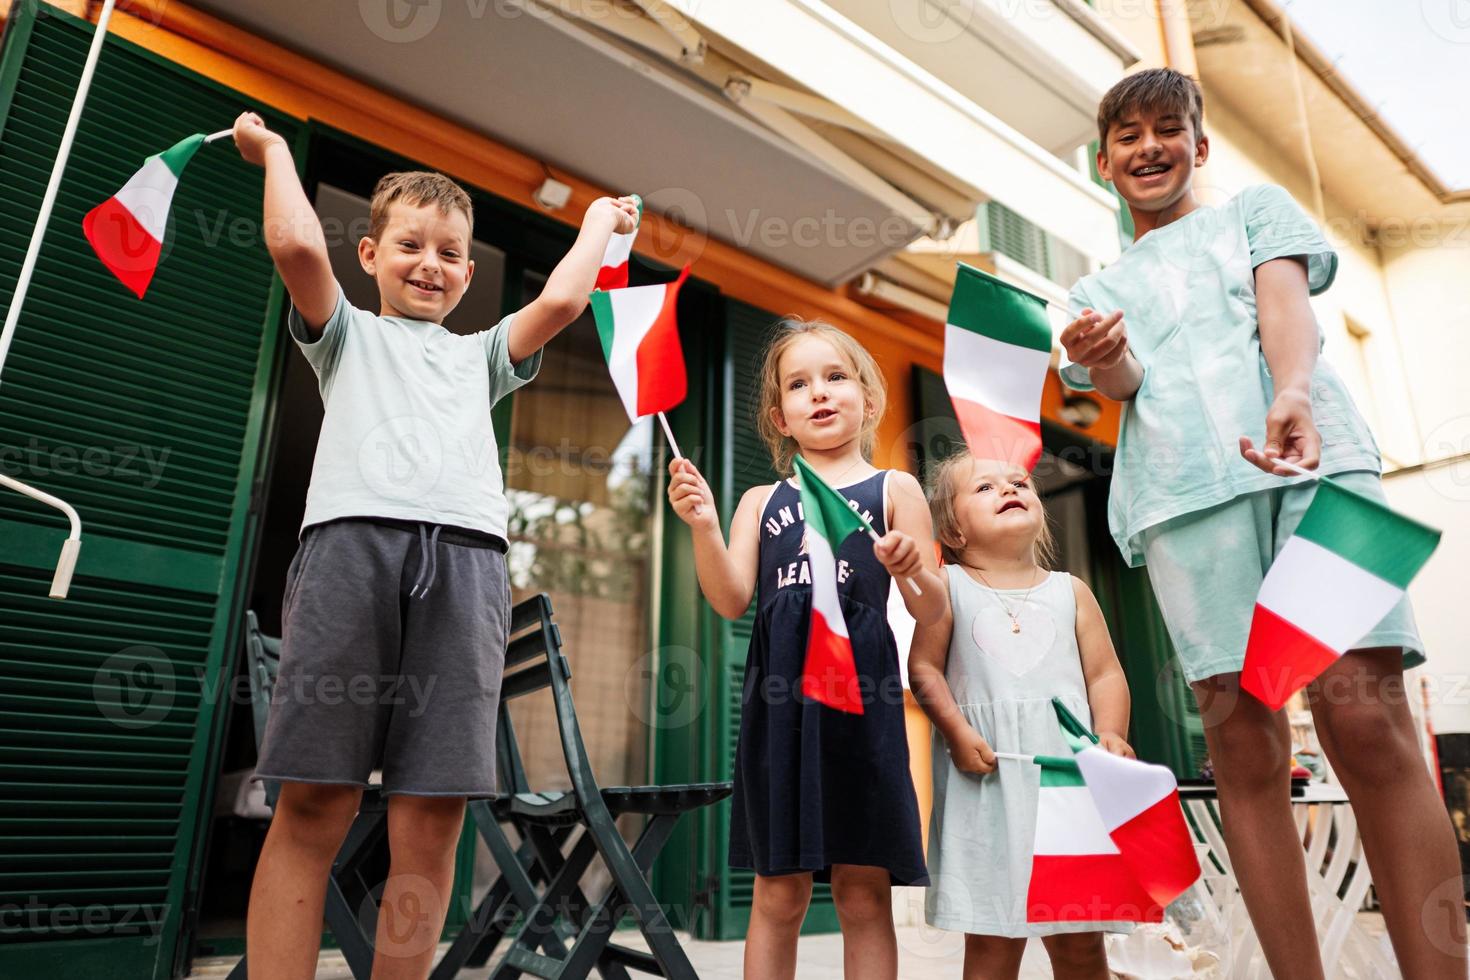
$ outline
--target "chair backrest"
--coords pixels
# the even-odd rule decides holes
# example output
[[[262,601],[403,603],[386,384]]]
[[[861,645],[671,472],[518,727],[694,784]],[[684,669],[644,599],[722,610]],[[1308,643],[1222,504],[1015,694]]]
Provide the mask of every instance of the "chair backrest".
[[[279,673],[281,646],[280,638],[268,636],[261,632],[256,614],[251,610],[246,613],[245,643],[246,647],[246,667],[250,684],[255,743],[258,750],[263,742],[273,690]]]
[[[562,636],[554,618],[549,597],[543,593],[524,599],[513,608],[501,692],[498,754],[503,792],[514,793],[529,790],[508,708],[510,701],[550,687],[554,701],[563,756],[572,785],[583,805],[601,805],[601,799],[577,719],[570,687],[571,667],[562,651]]]
[[[261,632],[257,616],[252,609],[246,612],[245,648],[246,652],[246,667],[250,684],[254,737],[257,753],[263,743],[274,689],[280,668],[281,640]],[[273,810],[280,791],[279,781],[267,780],[264,785],[267,805]]]

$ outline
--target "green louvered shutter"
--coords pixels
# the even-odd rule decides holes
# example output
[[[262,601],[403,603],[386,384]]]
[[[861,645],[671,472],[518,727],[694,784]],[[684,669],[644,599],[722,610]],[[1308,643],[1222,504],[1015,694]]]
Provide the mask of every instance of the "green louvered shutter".
[[[57,512],[8,490],[0,490],[0,908],[25,910],[0,922],[0,976],[168,978],[177,969],[213,779],[221,710],[220,679],[233,661],[241,561],[278,331],[281,294],[258,231],[263,173],[242,161],[230,143],[202,148],[181,178],[160,269],[144,302],[136,299],[102,267],[80,233],[83,214],[118,190],[145,158],[190,133],[226,128],[249,100],[115,37],[106,44],[0,388],[0,469],[73,503],[83,519],[83,546],[70,600],[47,599],[49,579],[67,525]],[[0,295],[8,305],[92,34],[91,26],[47,6],[13,4],[0,63]],[[291,140],[299,127],[272,113],[267,122]]]
[[[722,415],[725,427],[718,479],[713,484],[726,528],[742,495],[753,486],[773,483],[778,477],[772,468],[769,452],[756,431],[754,414],[759,392],[760,359],[774,324],[780,319],[773,313],[731,300],[726,305],[726,401]],[[716,779],[732,779],[739,729],[746,659],[755,616],[755,602],[741,619],[732,623],[717,618],[718,654],[713,663],[715,692],[705,735],[715,748]],[[752,871],[730,869],[726,863],[731,801],[719,803],[713,850],[719,867],[712,904],[715,925],[713,939],[741,939],[747,931],[756,875]],[[816,885],[811,904],[802,932],[833,932],[838,926],[829,885]]]

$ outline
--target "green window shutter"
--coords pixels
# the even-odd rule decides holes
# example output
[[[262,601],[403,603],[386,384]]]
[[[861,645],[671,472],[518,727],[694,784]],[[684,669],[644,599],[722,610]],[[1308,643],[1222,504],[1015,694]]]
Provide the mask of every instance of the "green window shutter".
[[[1067,289],[1090,270],[1087,257],[1081,252],[1057,238],[998,201],[990,201],[980,205],[977,214],[980,236],[980,251],[1001,253]]]
[[[1119,203],[1118,219],[1120,246],[1125,249],[1133,243],[1135,230],[1131,213],[1127,204],[1112,183],[1103,179],[1097,169],[1096,157],[1100,147],[1100,142],[1095,140],[1088,144],[1089,166],[1090,174],[1094,182],[1108,190]]]
[[[760,358],[778,315],[743,303],[727,301],[725,328],[725,370],[726,396],[722,414],[725,424],[722,455],[718,458],[719,471],[712,483],[726,526],[743,494],[753,486],[775,483],[779,476],[772,470],[769,452],[756,431],[753,413],[758,402]],[[714,694],[704,735],[713,753],[716,779],[732,779],[739,731],[746,659],[755,616],[755,603],[738,622],[725,622],[709,610],[718,652],[712,664]],[[717,817],[712,823],[713,841],[707,851],[715,856],[717,870],[711,898],[711,939],[742,939],[748,926],[756,876],[751,870],[729,868],[725,861],[728,849],[731,800],[719,803]],[[838,925],[829,885],[815,885],[803,932],[836,932]]]
[[[71,598],[61,603],[44,597],[66,524],[56,512],[10,491],[0,492],[0,782],[0,906],[27,908],[27,916],[1,924],[8,976],[171,977],[177,968],[200,855],[201,821],[208,819],[223,698],[220,684],[233,661],[241,566],[270,376],[276,357],[281,293],[259,235],[262,172],[241,160],[230,144],[202,148],[181,177],[161,266],[145,301],[137,300],[103,268],[80,233],[83,214],[118,190],[147,157],[188,134],[227,127],[248,100],[118,38],[106,42],[0,388],[0,469],[74,503],[83,518],[83,547]],[[0,77],[14,83],[0,94],[0,171],[6,175],[0,218],[0,296],[12,292],[92,34],[91,26],[50,7],[18,3],[7,26]],[[292,140],[298,126],[277,113],[267,123]]]

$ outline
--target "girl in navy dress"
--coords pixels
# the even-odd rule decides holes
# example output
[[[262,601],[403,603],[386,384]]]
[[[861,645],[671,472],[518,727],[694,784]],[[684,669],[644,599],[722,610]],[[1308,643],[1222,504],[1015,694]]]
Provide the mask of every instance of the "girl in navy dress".
[[[700,588],[716,612],[732,621],[745,614],[754,592],[758,607],[746,668],[732,805],[729,863],[757,873],[743,969],[747,980],[794,978],[797,939],[815,881],[830,882],[843,937],[845,977],[891,980],[897,976],[897,944],[891,912],[891,885],[927,885],[916,796],[911,779],[897,649],[885,616],[891,576],[914,578],[919,594],[905,584],[901,591],[909,611],[921,623],[936,623],[946,610],[945,587],[937,575],[930,514],[916,478],[905,472],[878,470],[869,460],[887,394],[882,374],[870,354],[850,336],[825,322],[785,321],[764,355],[757,420],[779,473],[789,473],[798,451],[821,477],[867,516],[882,540],[852,534],[836,550],[839,595],[856,662],[863,714],[830,709],[800,694],[812,599],[799,492],[790,479],[748,490],[735,510],[727,548],[710,488],[691,462],[673,461],[668,498],[679,517],[691,527]]]

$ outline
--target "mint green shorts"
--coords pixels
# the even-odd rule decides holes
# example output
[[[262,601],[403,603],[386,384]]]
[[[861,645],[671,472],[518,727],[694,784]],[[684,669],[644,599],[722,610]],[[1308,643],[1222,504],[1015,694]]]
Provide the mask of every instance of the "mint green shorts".
[[[1166,521],[1141,532],[1145,563],[1170,636],[1188,682],[1242,670],[1256,598],[1268,568],[1298,524],[1316,492],[1316,481],[1307,480],[1279,488],[1246,494],[1212,508]],[[1355,645],[1355,649],[1400,648],[1406,669],[1424,663],[1425,655],[1407,596],[1373,630]],[[1385,500],[1379,475],[1370,471],[1349,471],[1331,477],[1346,488],[1381,501]]]

